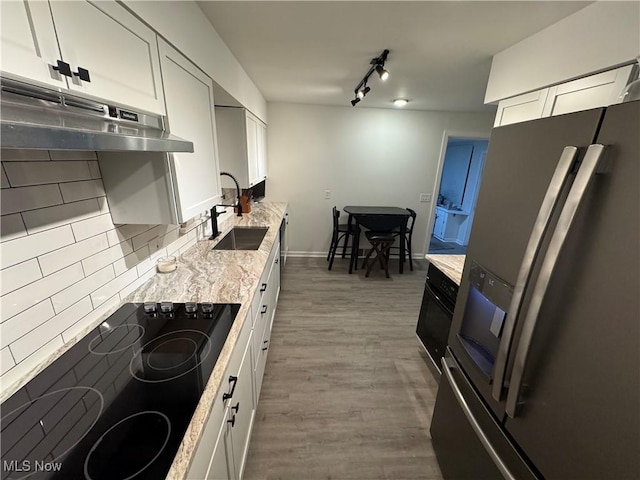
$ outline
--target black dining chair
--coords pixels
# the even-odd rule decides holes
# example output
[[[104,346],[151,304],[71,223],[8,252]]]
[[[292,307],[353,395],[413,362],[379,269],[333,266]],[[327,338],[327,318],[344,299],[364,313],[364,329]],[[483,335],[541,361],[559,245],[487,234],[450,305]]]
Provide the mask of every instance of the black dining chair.
[[[409,208],[404,208],[410,213],[410,217],[407,219],[407,223],[405,229],[405,236],[406,254],[408,255],[409,261],[410,270],[413,271],[412,252],[412,234],[417,214],[413,209]],[[391,246],[389,250],[400,250],[400,246]],[[400,233],[400,228],[396,228],[397,232]]]
[[[363,270],[366,266],[365,278],[369,276],[372,266],[378,261],[381,267],[385,272],[386,278],[390,278],[388,267],[389,259],[389,251],[396,239],[400,234],[400,230],[403,224],[407,221],[405,217],[381,215],[371,215],[359,220],[361,225],[369,230],[365,231],[365,236],[371,245],[371,247],[366,255],[362,265]],[[376,257],[372,257],[375,252]]]
[[[356,234],[355,226],[348,224],[340,224],[340,212],[335,205],[332,211],[333,228],[331,241],[327,259],[329,262],[328,270],[331,270],[337,250],[341,240],[345,240],[342,247],[342,258],[346,257],[347,246],[350,238]]]

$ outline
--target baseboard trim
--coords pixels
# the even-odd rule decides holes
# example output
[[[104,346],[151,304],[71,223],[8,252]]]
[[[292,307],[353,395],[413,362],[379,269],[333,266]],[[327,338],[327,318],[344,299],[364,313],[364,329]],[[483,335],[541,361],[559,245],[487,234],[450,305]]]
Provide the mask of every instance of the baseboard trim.
[[[306,258],[327,258],[327,251],[320,252],[294,251],[290,250],[287,255],[291,257]],[[424,254],[418,254],[414,253],[412,256],[413,259],[418,260],[424,259]],[[360,249],[359,253],[358,258],[363,258],[366,254],[366,250]],[[399,254],[392,253],[391,256],[393,258],[398,258]],[[340,249],[336,256],[341,255]]]

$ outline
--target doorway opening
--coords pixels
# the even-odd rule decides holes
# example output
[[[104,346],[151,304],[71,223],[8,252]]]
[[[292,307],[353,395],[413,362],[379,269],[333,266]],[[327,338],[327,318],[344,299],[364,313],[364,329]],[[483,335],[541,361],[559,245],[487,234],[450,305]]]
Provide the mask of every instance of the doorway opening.
[[[484,138],[448,137],[442,163],[437,198],[434,209],[432,227],[428,233],[429,243],[426,253],[437,254],[466,254],[485,159],[488,146],[488,139]]]

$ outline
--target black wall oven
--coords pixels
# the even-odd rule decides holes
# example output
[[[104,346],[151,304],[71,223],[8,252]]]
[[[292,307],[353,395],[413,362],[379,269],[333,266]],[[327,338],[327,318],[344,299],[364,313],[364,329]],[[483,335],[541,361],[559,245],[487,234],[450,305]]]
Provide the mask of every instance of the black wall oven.
[[[445,352],[459,286],[431,263],[428,268],[423,298],[416,330],[417,336],[433,363],[438,372],[441,372],[441,360]]]

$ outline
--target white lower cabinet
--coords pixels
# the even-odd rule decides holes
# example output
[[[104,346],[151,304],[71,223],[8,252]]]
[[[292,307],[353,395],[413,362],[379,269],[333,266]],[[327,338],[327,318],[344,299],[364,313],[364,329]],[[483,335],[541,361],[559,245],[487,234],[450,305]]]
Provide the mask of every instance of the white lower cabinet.
[[[254,317],[254,339],[253,343],[254,361],[254,375],[256,402],[258,401],[265,369],[267,356],[270,346],[271,331],[280,289],[280,250],[281,246],[278,242],[274,247],[271,252],[267,266],[260,285],[261,287],[257,293],[253,303],[255,312]]]
[[[194,454],[187,478],[193,480],[240,480],[246,458],[249,436],[255,412],[252,371],[251,345],[253,332],[251,322],[247,319],[242,328],[223,378],[223,383],[214,402],[199,443]]]
[[[271,251],[249,312],[230,358],[229,364],[223,378],[223,384],[217,396],[195,452],[187,478],[193,480],[242,480],[245,469],[251,433],[263,377],[270,340],[272,326],[280,290],[280,243],[276,242]]]

